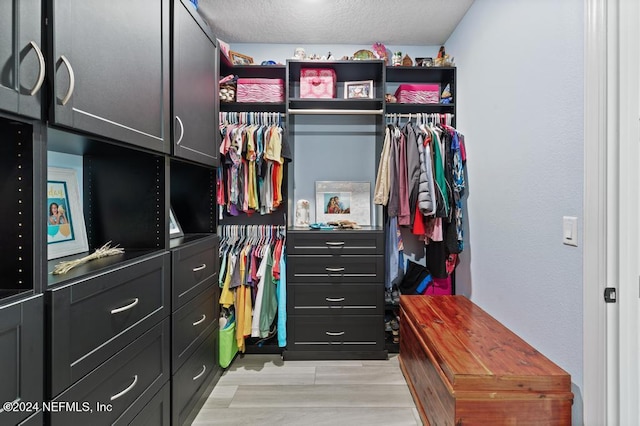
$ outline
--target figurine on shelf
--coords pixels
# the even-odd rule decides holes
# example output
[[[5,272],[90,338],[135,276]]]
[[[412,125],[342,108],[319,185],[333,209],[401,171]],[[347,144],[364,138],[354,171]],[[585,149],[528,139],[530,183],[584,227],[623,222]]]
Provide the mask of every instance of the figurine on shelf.
[[[441,46],[439,50],[438,54],[434,61],[434,66],[439,67],[447,67],[454,66],[453,62],[453,58],[449,58],[451,57],[445,52],[445,47]]]
[[[334,60],[334,58],[331,52],[330,53],[329,51],[326,59],[330,61]]]
[[[377,42],[372,46],[374,54],[378,59],[382,59],[384,61],[385,65],[389,65],[389,60],[387,52],[385,45],[379,42]]]
[[[406,66],[408,67],[413,66],[413,61],[409,55],[407,54],[406,53],[402,60],[402,66]]]
[[[308,226],[310,223],[310,205],[309,201],[304,199],[299,199],[296,204],[295,221],[295,226]]]
[[[399,50],[398,52],[393,53],[392,61],[392,65],[395,66],[401,66],[402,64],[402,54]]]
[[[444,89],[441,95],[441,99],[440,103],[443,104],[450,104],[452,101],[452,95],[450,90],[450,86],[451,85],[447,84]]]
[[[385,102],[388,103],[395,103],[397,102],[397,98],[392,94],[389,93],[385,94]]]
[[[299,47],[295,49],[294,54],[294,59],[297,59],[302,60],[306,59],[306,55],[305,50],[304,48]]]

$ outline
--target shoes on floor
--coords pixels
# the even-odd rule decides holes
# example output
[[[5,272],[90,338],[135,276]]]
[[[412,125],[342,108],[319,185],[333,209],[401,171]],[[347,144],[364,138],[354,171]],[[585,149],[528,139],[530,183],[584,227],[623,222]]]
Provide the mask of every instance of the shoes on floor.
[[[393,286],[391,293],[392,302],[394,305],[398,305],[400,302],[400,293],[397,287],[395,286]]]

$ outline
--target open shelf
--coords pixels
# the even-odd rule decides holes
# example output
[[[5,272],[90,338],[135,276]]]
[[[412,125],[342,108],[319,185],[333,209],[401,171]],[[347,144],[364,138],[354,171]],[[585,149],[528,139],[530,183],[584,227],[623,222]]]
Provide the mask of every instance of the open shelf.
[[[224,103],[220,102],[220,111],[239,112],[277,112],[284,113],[286,110],[286,104],[283,102],[228,102]]]

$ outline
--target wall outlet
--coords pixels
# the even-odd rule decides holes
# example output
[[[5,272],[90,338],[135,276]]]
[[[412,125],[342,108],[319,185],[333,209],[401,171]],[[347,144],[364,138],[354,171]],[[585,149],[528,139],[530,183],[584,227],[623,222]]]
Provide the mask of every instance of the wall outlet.
[[[564,216],[563,219],[563,244],[578,247],[577,218],[578,217]]]

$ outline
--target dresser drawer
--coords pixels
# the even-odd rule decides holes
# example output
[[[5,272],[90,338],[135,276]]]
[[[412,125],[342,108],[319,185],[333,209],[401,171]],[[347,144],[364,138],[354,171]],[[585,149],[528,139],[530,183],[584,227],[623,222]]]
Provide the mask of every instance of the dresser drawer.
[[[167,382],[163,387],[151,400],[133,420],[130,424],[130,426],[169,426],[171,421],[170,410],[170,405],[171,401],[170,394],[170,382]]]
[[[341,315],[323,316],[292,316],[289,319],[288,335],[290,336],[290,342],[287,346],[288,350],[297,351],[311,350],[316,351],[371,351],[384,349],[384,324],[382,315],[368,316],[345,316]]]
[[[383,314],[384,310],[383,301],[383,286],[380,282],[375,284],[294,284],[288,286],[288,311],[290,315],[331,315],[335,314],[348,315],[370,315]]]
[[[163,386],[170,378],[169,361],[170,339],[169,318],[161,322],[57,397],[53,402],[66,403],[78,402],[79,406],[77,410],[51,411],[51,426],[62,426],[87,424],[96,425],[129,424],[133,419]]]
[[[289,231],[287,234],[287,250],[288,254],[295,254],[308,255],[313,254],[336,255],[351,254],[374,255],[379,255],[384,254],[384,235],[382,231],[357,230],[333,230],[329,231]]]
[[[287,274],[287,281],[293,283],[384,283],[384,256],[364,256],[344,255],[340,256],[322,255],[288,255]]]
[[[219,237],[216,235],[212,235],[172,250],[172,310],[176,310],[199,293],[203,291],[214,283],[217,285],[217,280],[219,264],[218,250],[219,244]]]
[[[51,378],[51,395],[54,396],[88,373],[169,314],[169,252],[130,264],[99,275],[58,288],[49,290],[47,295],[50,306]]]
[[[183,425],[190,416],[192,410],[198,405],[203,394],[207,389],[212,380],[217,381],[221,373],[221,369],[218,363],[218,328],[216,327],[207,337],[173,377],[172,384],[173,388],[172,397],[172,425]]]
[[[201,339],[213,326],[217,326],[219,315],[219,304],[218,302],[220,289],[216,284],[203,294],[197,296],[186,304],[172,315],[172,372],[175,373],[178,369],[199,345]]]

